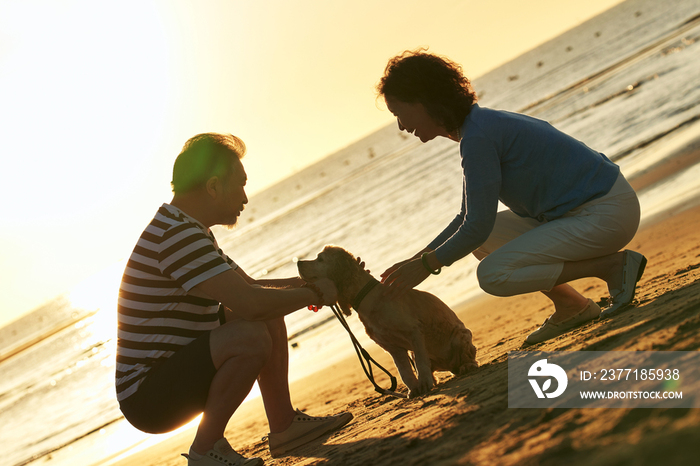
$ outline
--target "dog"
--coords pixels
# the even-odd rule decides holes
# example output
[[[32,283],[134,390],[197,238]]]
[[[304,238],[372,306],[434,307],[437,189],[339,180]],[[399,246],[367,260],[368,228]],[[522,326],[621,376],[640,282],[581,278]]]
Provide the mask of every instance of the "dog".
[[[368,336],[391,355],[403,382],[409,390],[409,398],[422,395],[430,391],[435,385],[434,371],[449,371],[456,375],[462,374],[477,368],[476,349],[472,342],[472,333],[446,304],[434,295],[423,291],[412,289],[395,298],[387,298],[382,291],[383,285],[368,273],[351,253],[342,248],[330,245],[325,247],[315,260],[298,260],[297,265],[301,278],[310,283],[322,278],[329,278],[335,285],[338,292],[338,304],[344,314],[350,316],[353,308],[358,314]],[[417,374],[413,371],[413,361]]]

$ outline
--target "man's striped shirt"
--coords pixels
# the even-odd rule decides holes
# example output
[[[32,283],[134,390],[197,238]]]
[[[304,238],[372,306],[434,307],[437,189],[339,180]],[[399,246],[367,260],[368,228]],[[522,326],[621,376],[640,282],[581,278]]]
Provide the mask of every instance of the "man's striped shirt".
[[[170,356],[206,332],[219,326],[218,302],[193,289],[197,285],[218,274],[237,267],[235,263],[222,252],[210,230],[203,225],[174,206],[163,204],[152,221],[144,231],[135,247],[127,264],[120,287],[118,305],[118,332],[116,378],[117,397],[120,402],[135,393],[147,372],[159,361]]]

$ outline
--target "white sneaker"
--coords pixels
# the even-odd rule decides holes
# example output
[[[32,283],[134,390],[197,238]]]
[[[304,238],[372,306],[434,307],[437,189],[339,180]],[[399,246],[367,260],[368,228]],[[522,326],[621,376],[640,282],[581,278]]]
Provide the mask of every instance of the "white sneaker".
[[[267,437],[270,450],[272,457],[277,457],[291,450],[307,443],[325,434],[333,431],[345,425],[353,419],[353,415],[347,411],[336,415],[321,417],[317,417],[309,416],[299,410],[296,410],[296,415],[290,427],[282,433],[270,433]]]
[[[224,465],[229,466],[263,466],[263,460],[257,457],[251,458],[245,458],[234,450],[224,437],[216,442],[212,449],[199,459],[196,460],[187,454],[181,454],[188,459],[188,466],[220,466]]]

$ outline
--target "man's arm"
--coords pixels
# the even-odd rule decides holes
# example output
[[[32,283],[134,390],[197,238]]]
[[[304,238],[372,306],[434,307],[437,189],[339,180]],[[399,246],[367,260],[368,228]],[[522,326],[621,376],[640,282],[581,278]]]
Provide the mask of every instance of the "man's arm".
[[[257,285],[272,288],[297,288],[302,286],[305,282],[304,280],[298,277],[294,277],[278,279],[269,279],[257,280],[247,275],[245,271],[239,266],[235,270],[245,281],[247,283],[251,285]]]
[[[228,270],[204,281],[194,287],[227,307],[238,317],[247,320],[255,321],[268,320],[284,316],[304,307],[314,304],[330,305],[335,303],[337,299],[337,292],[334,285],[327,279],[320,280],[314,284],[320,289],[323,296],[322,300],[312,289],[306,288],[279,289],[259,287],[247,282],[245,278],[234,270]]]

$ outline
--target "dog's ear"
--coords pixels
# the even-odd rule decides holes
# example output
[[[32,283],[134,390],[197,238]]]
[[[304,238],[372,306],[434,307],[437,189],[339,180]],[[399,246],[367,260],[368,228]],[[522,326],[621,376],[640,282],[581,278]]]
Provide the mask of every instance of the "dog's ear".
[[[359,266],[355,258],[351,253],[340,247],[329,245],[325,247],[323,252],[326,253],[326,260],[331,261],[333,265],[329,268],[328,273],[329,277],[338,287],[342,287],[349,282],[350,282],[355,274],[355,271]]]
[[[345,315],[351,316],[351,301],[355,296],[349,296],[349,293],[354,293],[358,283],[359,277],[358,271],[363,271],[353,255],[345,249],[335,246],[329,245],[324,248],[324,260],[328,261],[328,266],[327,270],[328,276],[334,283],[338,291],[338,304]]]

